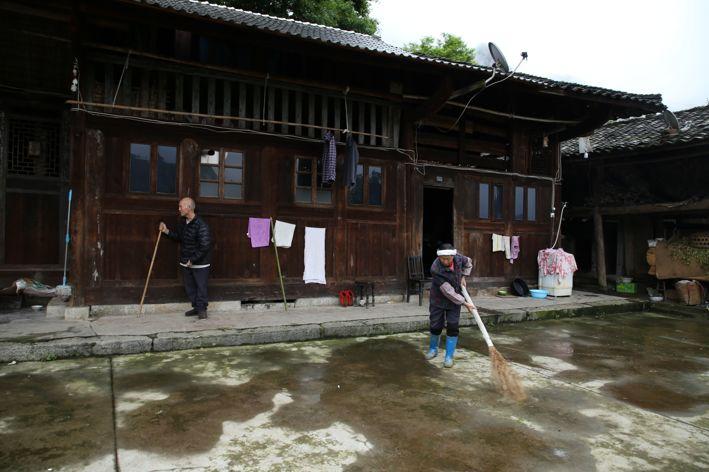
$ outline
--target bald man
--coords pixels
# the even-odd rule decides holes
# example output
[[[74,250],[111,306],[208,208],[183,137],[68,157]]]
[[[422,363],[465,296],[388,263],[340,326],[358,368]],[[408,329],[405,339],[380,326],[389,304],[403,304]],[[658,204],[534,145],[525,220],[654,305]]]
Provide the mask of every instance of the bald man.
[[[158,227],[167,237],[180,243],[180,256],[179,263],[182,268],[185,290],[193,308],[186,312],[185,316],[196,316],[200,319],[206,319],[208,302],[207,293],[207,284],[211,255],[211,240],[209,227],[200,217],[195,214],[195,201],[190,198],[184,198],[179,201],[178,211],[182,219],[175,231],[169,230],[163,221]]]

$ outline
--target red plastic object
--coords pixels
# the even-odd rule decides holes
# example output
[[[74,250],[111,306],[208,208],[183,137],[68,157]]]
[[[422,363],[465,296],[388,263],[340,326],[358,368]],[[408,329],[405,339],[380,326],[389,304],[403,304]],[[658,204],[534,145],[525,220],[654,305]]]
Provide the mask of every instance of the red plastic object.
[[[341,306],[345,307],[353,305],[353,301],[354,297],[353,292],[350,290],[343,290],[339,292],[339,298]]]

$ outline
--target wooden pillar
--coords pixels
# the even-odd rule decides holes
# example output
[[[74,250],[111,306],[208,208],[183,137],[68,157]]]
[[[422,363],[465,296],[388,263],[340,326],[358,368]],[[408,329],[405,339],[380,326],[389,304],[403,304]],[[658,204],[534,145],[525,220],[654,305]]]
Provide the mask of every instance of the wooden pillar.
[[[72,219],[70,228],[69,264],[68,279],[73,288],[72,306],[81,306],[85,304],[84,263],[84,252],[85,247],[84,230],[86,223],[86,218],[84,209],[86,200],[84,185],[85,161],[85,114],[74,114],[71,129],[71,151],[70,174],[71,186],[74,190],[72,205]]]
[[[602,216],[600,213],[598,206],[595,206],[593,211],[594,225],[594,234],[596,250],[597,277],[599,286],[603,289],[607,289],[605,253]]]
[[[7,120],[4,112],[0,112],[0,264],[3,264],[5,260],[5,239],[6,197],[6,180],[8,148],[7,137]]]

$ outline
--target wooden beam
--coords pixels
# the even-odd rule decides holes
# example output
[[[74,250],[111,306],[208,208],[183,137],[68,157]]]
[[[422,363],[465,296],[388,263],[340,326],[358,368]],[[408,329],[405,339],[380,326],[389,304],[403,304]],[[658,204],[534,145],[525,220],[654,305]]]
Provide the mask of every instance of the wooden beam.
[[[239,83],[239,104],[238,108],[239,112],[239,116],[246,116],[247,103],[247,85],[243,83]],[[238,124],[239,128],[245,128],[246,122],[240,119]]]
[[[261,128],[260,121],[263,118],[262,113],[262,106],[263,108],[262,99],[262,88],[258,85],[253,85],[253,116],[255,120],[253,122],[253,129],[258,130]]]
[[[376,108],[376,104],[370,104],[370,140],[369,145],[376,145],[377,120]]]
[[[295,91],[295,123],[302,123],[302,110],[303,106],[302,99],[302,91]],[[298,125],[295,128],[295,134],[299,136],[302,135],[302,127]]]
[[[452,81],[449,75],[445,75],[434,94],[423,103],[415,108],[412,113],[412,121],[416,122],[436,114],[446,103],[451,95],[454,91]]]
[[[232,114],[231,110],[232,104],[231,96],[232,84],[230,81],[226,80],[223,83],[223,115],[230,115]],[[231,120],[227,119],[222,121],[225,126],[232,126]]]
[[[193,115],[200,113],[200,76],[192,76],[192,101],[191,110]]]
[[[684,200],[686,201],[632,205],[624,205],[616,207],[599,207],[598,210],[601,215],[609,216],[630,215],[637,215],[667,213],[684,212],[705,211],[709,210],[709,198],[705,198],[697,201]],[[587,207],[572,208],[569,214],[573,217],[589,217],[593,212],[593,208]]]
[[[308,93],[308,124],[314,127],[315,123],[315,95],[312,93]],[[307,134],[309,138],[314,138],[315,134],[315,129],[309,126]]]
[[[286,89],[280,89],[281,95],[281,122],[287,123],[289,120],[290,92]],[[285,134],[289,134],[289,126],[285,124],[281,126],[281,133]]]
[[[184,76],[181,74],[175,74],[175,111],[183,111],[184,88]]]
[[[207,96],[207,115],[215,115],[216,111],[216,80],[213,78],[208,79]],[[209,119],[206,121],[210,124],[214,124],[214,119]]]
[[[267,107],[267,112],[266,110],[268,120],[267,123],[267,130],[270,132],[274,132],[275,128],[273,122],[275,119],[275,90],[272,86],[268,88]]]

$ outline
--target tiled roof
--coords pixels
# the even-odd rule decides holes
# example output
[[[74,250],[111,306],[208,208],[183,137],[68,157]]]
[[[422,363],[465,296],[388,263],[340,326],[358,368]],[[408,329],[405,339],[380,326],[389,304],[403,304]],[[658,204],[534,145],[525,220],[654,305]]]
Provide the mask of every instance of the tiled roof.
[[[590,138],[592,150],[590,155],[626,152],[680,144],[690,144],[696,142],[705,141],[709,142],[709,105],[693,108],[675,113],[680,129],[677,134],[669,134],[662,113],[610,122],[596,130]],[[572,139],[562,143],[562,154],[570,157],[578,154],[578,139]]]
[[[192,0],[132,0],[135,2],[186,13],[191,15],[211,18],[274,33],[293,36],[325,43],[387,55],[407,58],[418,61],[489,73],[492,68],[468,63],[454,62],[410,53],[400,48],[386,43],[377,37],[336,28],[246,11],[230,7]],[[632,101],[658,109],[662,108],[662,97],[657,94],[635,94],[573,83],[563,82],[521,73],[517,73],[510,80],[531,83],[546,88],[581,94],[587,94],[609,98]]]

